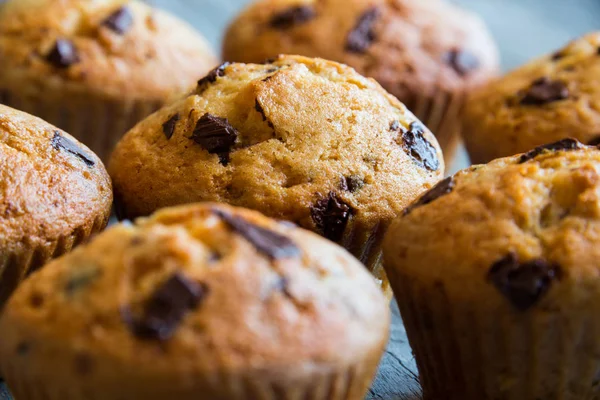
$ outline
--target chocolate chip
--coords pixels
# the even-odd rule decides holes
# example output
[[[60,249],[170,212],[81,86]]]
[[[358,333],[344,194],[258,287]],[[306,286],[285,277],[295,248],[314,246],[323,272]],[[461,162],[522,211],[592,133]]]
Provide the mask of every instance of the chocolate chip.
[[[245,219],[238,216],[234,216],[219,210],[215,210],[215,213],[232,229],[243,237],[255,247],[257,251],[263,254],[272,260],[299,257],[301,253],[300,250],[291,239],[276,232],[251,223]]]
[[[259,113],[261,114],[263,121],[267,122],[268,126],[272,129],[274,129],[274,125],[272,123],[267,117],[264,111],[264,109],[260,103],[258,99],[256,99],[255,102],[255,110]]]
[[[426,205],[443,196],[452,192],[455,186],[455,182],[453,177],[448,177],[443,180],[439,182],[432,188],[419,198],[419,199],[404,210],[403,214],[407,215],[411,212],[416,208]]]
[[[345,230],[348,222],[353,213],[353,209],[340,198],[335,192],[330,192],[327,197],[320,199],[310,207],[311,216],[315,224],[325,238],[334,241],[338,241],[342,239]]]
[[[142,317],[138,320],[133,320],[129,317],[125,316],[126,321],[130,326],[134,335],[142,339],[147,339],[166,340],[171,337],[188,311],[196,309],[200,303],[208,294],[208,289],[205,285],[199,284],[186,278],[183,274],[177,272],[168,279],[161,285],[157,289],[151,297],[146,303]]]
[[[416,163],[425,168],[432,171],[437,171],[440,165],[435,147],[425,139],[424,135],[425,129],[423,125],[414,121],[410,126],[410,129],[402,133],[402,144],[405,151]]]
[[[365,184],[363,179],[355,175],[353,175],[348,177],[344,177],[341,179],[340,188],[341,190],[351,192],[355,192],[362,188]]]
[[[553,81],[546,77],[542,77],[534,81],[523,97],[520,102],[523,105],[542,105],[561,100],[567,99],[569,96],[569,90],[565,83],[561,81]]]
[[[232,63],[226,62],[210,71],[207,75],[198,81],[198,87],[216,82],[217,78],[219,77],[223,77],[225,74],[225,69]]]
[[[593,146],[599,146],[600,144],[600,135],[599,135],[595,137],[588,142],[588,145]]]
[[[556,51],[553,55],[552,53],[551,60],[553,61],[557,61],[565,57],[565,55],[562,50],[557,52]]]
[[[89,167],[95,166],[95,162],[91,156],[86,154],[82,149],[69,139],[61,135],[61,132],[55,131],[52,139],[51,140],[51,145],[54,149],[59,150],[63,150],[78,157],[81,160]]]
[[[346,51],[354,53],[364,53],[371,45],[375,41],[376,37],[374,26],[380,15],[379,8],[373,7],[364,12],[359,18],[352,30],[348,34],[345,47]]]
[[[181,119],[180,118],[179,114],[175,114],[169,118],[164,124],[163,122],[162,128],[163,132],[167,139],[168,141],[173,136],[177,122]]]
[[[548,291],[552,285],[553,281],[560,278],[561,271],[559,266],[555,264],[551,264],[542,259],[536,259],[522,263],[520,263],[517,257],[514,253],[510,253],[492,265],[488,273],[488,278],[501,293],[520,311],[526,311],[537,303]]]
[[[477,69],[481,65],[477,57],[469,51],[457,49],[455,49],[445,53],[443,56],[443,61],[454,69],[459,75],[464,76]]]
[[[583,145],[575,139],[570,138],[566,138],[556,142],[540,146],[520,156],[518,163],[523,163],[533,159],[539,155],[545,152],[549,152],[562,150],[567,151],[581,149]]]
[[[229,124],[227,119],[217,117],[206,112],[198,121],[192,134],[191,139],[212,154],[218,154],[221,163],[227,162],[229,153],[234,145],[238,134],[237,130]]]
[[[391,122],[390,125],[389,129],[392,131],[396,131],[400,130],[401,126],[399,121],[395,120]]]
[[[133,15],[130,10],[126,7],[121,7],[105,19],[102,24],[110,29],[115,32],[121,35],[125,33],[130,29],[134,22]]]
[[[313,7],[305,5],[291,7],[276,14],[270,19],[269,23],[271,27],[282,30],[291,28],[291,27],[305,23],[316,17],[316,13]]]
[[[69,40],[65,39],[58,39],[55,43],[54,47],[51,50],[46,56],[46,60],[58,68],[67,68],[74,64],[78,63],[80,60],[79,55],[77,49],[73,43]]]

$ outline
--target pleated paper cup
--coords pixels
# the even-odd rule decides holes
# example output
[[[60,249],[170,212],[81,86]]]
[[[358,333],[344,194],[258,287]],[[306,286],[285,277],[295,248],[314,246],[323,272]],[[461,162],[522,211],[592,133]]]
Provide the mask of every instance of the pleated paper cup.
[[[4,250],[0,256],[0,310],[21,281],[30,273],[38,269],[52,259],[62,255],[70,251],[78,245],[85,242],[94,234],[100,231],[106,227],[110,216],[109,211],[78,227],[69,234],[45,242],[26,240],[22,241],[16,249],[9,251]]]
[[[418,367],[425,400],[499,400],[593,400],[600,399],[600,321],[597,306],[580,306],[569,313],[554,309],[516,310],[511,305],[483,299],[465,299],[450,290],[441,282],[423,283],[399,272],[388,269],[407,333]]]
[[[28,113],[43,119],[67,132],[86,145],[104,161],[107,161],[112,150],[123,134],[144,118],[164,105],[162,101],[134,99],[125,97],[121,98],[89,94],[77,88],[63,88],[43,96],[38,93],[28,93],[12,88],[0,87],[0,103]]]

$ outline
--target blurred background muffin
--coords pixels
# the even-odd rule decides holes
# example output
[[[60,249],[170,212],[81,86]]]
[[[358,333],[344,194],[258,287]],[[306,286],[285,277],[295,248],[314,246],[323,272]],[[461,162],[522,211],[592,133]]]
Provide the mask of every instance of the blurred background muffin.
[[[498,159],[486,165],[474,166],[446,179],[408,208],[405,215],[393,222],[386,236],[384,246],[385,267],[393,287],[416,359],[425,400],[476,400],[597,399],[600,393],[598,382],[600,339],[600,271],[597,260],[600,256],[600,149],[568,139],[513,157]]]
[[[25,282],[10,300],[0,321],[0,369],[19,400],[133,399],[156,400],[302,399],[319,400],[364,400],[387,341],[390,319],[388,302],[364,267],[344,249],[312,233],[267,218],[256,212],[211,203],[162,210],[150,218],[110,228],[85,246],[51,264]]]
[[[61,255],[105,227],[108,221],[112,203],[112,191],[109,177],[101,161],[86,147],[64,132],[40,119],[19,111],[0,105],[0,309],[18,283],[29,273],[45,264],[50,259]]]
[[[123,137],[111,157],[109,169],[115,186],[116,199],[124,217],[130,218],[148,214],[162,207],[201,201],[222,202],[258,210],[271,217],[294,222],[342,245],[363,262],[382,282],[384,289],[389,288],[380,263],[382,237],[390,221],[411,202],[444,176],[444,160],[435,138],[402,104],[373,81],[362,77],[349,67],[334,62],[297,56],[282,56],[268,64],[224,64],[201,80],[196,91],[145,119]]]
[[[383,87],[402,101],[436,136],[443,150],[448,165],[452,160],[460,134],[459,117],[465,94],[494,77],[499,69],[498,50],[484,23],[475,15],[443,0],[414,1],[410,0],[339,0],[317,1],[261,0],[252,4],[232,22],[224,38],[223,57],[226,61],[261,62],[278,54],[297,54],[334,60],[348,64],[364,75],[375,78]]]
[[[217,59],[203,38],[183,21],[138,1],[108,0],[91,1],[69,0],[8,0],[0,4],[0,103],[34,114],[64,129],[87,145],[102,158],[106,157],[120,136],[138,121],[162,105],[170,98],[189,89],[196,80],[217,64]]]
[[[475,163],[484,163],[496,158],[527,151],[539,145],[556,141],[566,137],[573,137],[584,143],[600,143],[600,56],[600,32],[594,32],[574,41],[546,56],[528,63],[472,94],[465,108],[464,119],[464,138],[471,160]]]

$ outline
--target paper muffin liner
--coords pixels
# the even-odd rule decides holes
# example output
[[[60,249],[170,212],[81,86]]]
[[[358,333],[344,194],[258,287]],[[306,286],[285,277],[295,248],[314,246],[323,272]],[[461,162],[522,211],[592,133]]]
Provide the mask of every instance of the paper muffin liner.
[[[441,92],[441,91],[432,96],[421,96],[417,94],[410,99],[405,99],[404,103],[409,110],[427,126],[435,136],[443,152],[446,166],[450,166],[453,160],[460,141],[461,129],[461,115],[466,99],[465,93],[459,92],[455,93]]]
[[[347,224],[343,237],[338,243],[350,252],[365,265],[368,270],[372,273],[380,284],[383,291],[387,299],[391,300],[393,296],[392,289],[382,263],[382,244],[384,236],[389,224],[381,221],[373,227],[364,227],[357,223],[351,218]]]
[[[171,394],[202,400],[225,399],[282,400],[363,400],[375,376],[380,354],[378,353],[361,363],[333,372],[325,372],[300,379],[283,379],[269,378],[266,372],[264,379],[255,373],[250,377],[223,373],[202,379],[196,388],[187,393],[181,393],[174,387]],[[152,382],[140,381],[139,392],[136,391],[136,382],[130,382],[120,388],[116,384],[111,388],[104,384],[94,388],[78,379],[61,379],[62,385],[56,380],[32,376],[7,360],[3,370],[8,387],[15,398],[22,400],[108,400],[116,397],[134,399],[143,394],[144,400],[162,400],[166,398],[164,388],[152,395]],[[115,383],[123,377],[115,376]]]
[[[568,315],[556,310],[533,310],[522,312],[508,308],[491,310],[485,307],[485,301],[475,299],[459,301],[449,297],[442,283],[424,285],[397,272],[388,270],[419,371],[425,400],[447,399],[452,400],[533,400],[542,399],[551,400],[600,399],[600,323],[594,306],[587,311],[578,309]]]
[[[161,107],[164,102],[154,101],[146,101],[122,98],[111,98],[91,95],[80,92],[66,90],[63,96],[58,97],[55,91],[50,98],[22,94],[8,89],[0,89],[0,103],[28,113],[43,119],[72,135],[87,146],[100,157],[102,161],[107,161],[114,147],[124,133],[140,121]]]
[[[84,242],[92,235],[102,230],[107,225],[110,214],[106,213],[73,230],[71,234],[63,236],[51,241],[44,242],[43,244],[37,245],[24,241],[18,251],[10,252],[5,252],[0,255],[0,310],[21,281],[30,273],[41,267],[52,259],[68,252],[78,245]]]

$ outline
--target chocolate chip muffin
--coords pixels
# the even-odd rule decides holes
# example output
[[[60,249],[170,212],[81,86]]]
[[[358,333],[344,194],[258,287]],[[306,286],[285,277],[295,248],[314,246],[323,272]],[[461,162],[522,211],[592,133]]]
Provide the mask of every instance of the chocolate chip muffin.
[[[150,218],[115,226],[98,236],[93,242],[55,261],[26,281],[10,300],[0,321],[0,369],[18,400],[132,399],[161,400],[165,399],[198,400],[260,399],[363,400],[386,344],[390,320],[388,304],[374,280],[357,260],[343,249],[310,232],[266,218],[257,212],[207,203],[162,210]]]
[[[109,0],[86,1],[74,0],[9,0],[0,3],[0,103],[34,114],[64,129],[86,144],[102,158],[106,157],[120,136],[141,119],[162,106],[168,99],[191,88],[197,79],[219,63],[203,38],[183,22],[161,11],[152,8],[139,1]]]
[[[421,193],[431,187],[443,176],[444,164],[436,139],[404,106],[373,81],[362,77],[350,68],[330,61],[292,56],[283,56],[268,64],[225,64],[201,79],[195,92],[149,117],[128,133],[117,146],[109,166],[123,216],[130,218],[148,214],[162,207],[199,201],[222,202],[258,210],[271,217],[292,221],[346,247],[358,258],[388,287],[380,262],[382,236],[390,221]]]
[[[384,242],[385,265],[397,298],[421,376],[425,399],[476,400],[597,399],[600,395],[598,381],[600,341],[600,275],[598,265],[600,254],[600,149],[566,139],[517,156],[498,159],[487,165],[474,166],[443,181],[409,208],[390,228]]]
[[[225,36],[223,56],[227,61],[259,62],[282,53],[326,58],[348,64],[364,75],[375,78],[384,88],[397,97],[435,134],[444,152],[447,165],[453,157],[460,131],[460,111],[464,102],[464,94],[481,85],[495,75],[499,64],[496,46],[483,22],[476,16],[445,1],[435,0],[421,1],[405,0],[261,0],[253,3],[234,20]]]
[[[557,141],[566,137],[573,137],[584,143],[597,142],[600,134],[600,121],[596,105],[600,100],[600,84],[597,79],[600,69],[600,32],[595,32],[576,40],[554,53],[533,61],[509,73],[505,76],[473,93],[465,109],[464,121],[465,129],[465,141],[472,160],[477,163],[487,162],[492,159],[528,151],[540,145]]]
[[[67,252],[94,233],[105,227],[109,217],[112,201],[112,193],[110,179],[100,160],[88,149],[66,133],[39,119],[19,111],[0,105],[0,309],[19,282],[31,271],[40,267],[50,259]]]

